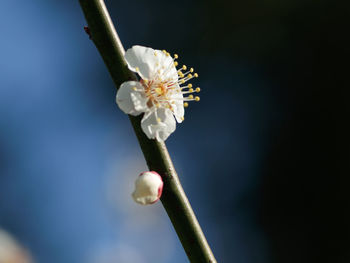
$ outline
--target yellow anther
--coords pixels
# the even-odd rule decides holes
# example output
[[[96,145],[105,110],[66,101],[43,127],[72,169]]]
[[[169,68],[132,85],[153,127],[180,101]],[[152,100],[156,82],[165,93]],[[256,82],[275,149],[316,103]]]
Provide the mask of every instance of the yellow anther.
[[[192,78],[193,77],[192,74],[188,74],[188,78]]]
[[[157,56],[157,52],[154,52],[154,56]]]
[[[191,74],[194,70],[193,68],[190,68],[190,69]]]
[[[177,59],[178,59],[178,55],[176,54],[174,54],[174,58]]]
[[[188,88],[192,88],[192,84],[188,84]]]
[[[145,79],[143,80],[146,85],[148,82],[148,81],[149,80]]]
[[[196,102],[200,101],[200,97],[196,96],[195,99],[195,101],[198,101]]]
[[[174,63],[175,68],[177,65],[178,67],[178,62],[176,60]]]
[[[138,72],[139,71],[139,67],[135,67],[135,71]]]
[[[184,79],[182,79],[178,82],[181,84],[183,84],[185,82]],[[180,77],[181,77],[181,76],[180,75]],[[183,76],[182,75],[182,77],[183,77]]]
[[[184,121],[184,117],[181,117],[181,120]]]
[[[162,50],[162,51],[165,55],[167,52],[166,50]]]
[[[161,120],[160,118],[157,118],[157,121],[158,123],[162,121]]]
[[[198,92],[202,91],[201,90],[198,86],[195,91]]]
[[[196,77],[197,79],[198,75],[197,72],[196,74],[195,72],[194,77]]]
[[[186,102],[184,102],[184,107],[188,107],[188,103]]]
[[[193,95],[189,95],[188,97],[189,99],[193,99]]]
[[[184,76],[184,74],[180,72],[178,75],[181,77],[179,78],[183,78]]]
[[[131,88],[135,91],[138,89],[135,87]]]
[[[182,67],[183,70],[186,70],[187,68],[186,64],[185,66],[184,64]]]
[[[189,92],[193,92],[195,91],[191,88],[190,87]]]

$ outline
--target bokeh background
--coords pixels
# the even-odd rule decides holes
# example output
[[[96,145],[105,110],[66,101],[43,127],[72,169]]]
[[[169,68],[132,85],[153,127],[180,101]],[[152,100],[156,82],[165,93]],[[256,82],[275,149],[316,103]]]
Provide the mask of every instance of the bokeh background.
[[[180,54],[179,62],[194,67],[201,77],[192,84],[202,87],[201,101],[190,105],[186,112],[186,120],[166,142],[185,189],[212,248],[219,262],[250,263],[301,263],[320,262],[343,263],[350,261],[350,207],[349,184],[350,168],[349,39],[349,6],[345,2],[328,0],[242,1],[215,0],[177,1],[142,0],[110,1],[105,1],[125,48],[138,44]],[[160,203],[150,207],[141,207],[130,200],[134,179],[146,166],[127,117],[115,105],[115,88],[99,54],[82,29],[86,24],[78,1],[62,0],[2,0],[0,11],[0,228],[11,236],[35,263],[148,263],[172,263],[187,262],[186,256]],[[0,254],[0,263],[9,263]]]

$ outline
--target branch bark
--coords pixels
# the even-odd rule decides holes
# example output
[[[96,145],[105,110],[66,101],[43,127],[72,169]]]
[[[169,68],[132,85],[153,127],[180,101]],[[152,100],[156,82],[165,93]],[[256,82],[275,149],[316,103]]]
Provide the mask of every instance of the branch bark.
[[[149,169],[157,172],[162,176],[164,183],[163,193],[161,199],[163,205],[175,229],[190,262],[207,263],[215,263],[216,261],[187,198],[180,183],[179,179],[173,165],[167,149],[165,143],[160,142],[148,139],[141,129],[140,125],[142,116],[129,116],[131,122],[137,137]],[[88,24],[88,29],[89,35],[96,46],[105,63],[114,82],[116,87],[119,88],[120,84],[129,80],[137,80],[136,76],[129,70],[124,59],[124,49],[114,27],[105,4],[103,0],[79,0],[81,6]]]

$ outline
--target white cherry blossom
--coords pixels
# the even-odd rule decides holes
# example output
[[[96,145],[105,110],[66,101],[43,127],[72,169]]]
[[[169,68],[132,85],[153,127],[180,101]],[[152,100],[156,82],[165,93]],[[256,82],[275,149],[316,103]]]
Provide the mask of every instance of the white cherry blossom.
[[[157,173],[153,171],[147,171],[149,172],[144,172],[139,175],[135,182],[135,189],[133,193],[132,194],[134,201],[140,204],[145,205],[152,204],[158,201],[161,196],[163,188],[163,182],[161,176]]]
[[[174,58],[167,52],[141,46],[134,46],[125,52],[125,59],[130,70],[138,73],[141,81],[128,81],[123,83],[118,90],[116,98],[116,102],[120,108],[124,113],[136,116],[145,113],[141,122],[141,128],[149,139],[155,139],[159,141],[163,141],[167,139],[169,135],[175,131],[176,127],[176,122],[181,123],[184,119],[184,107],[188,107],[188,101],[199,101],[199,97],[190,93],[199,92],[200,88],[193,89],[191,84],[186,84],[191,78],[198,77],[198,73],[193,73],[193,68],[188,69],[185,65],[178,70],[176,68],[178,55],[174,54]]]

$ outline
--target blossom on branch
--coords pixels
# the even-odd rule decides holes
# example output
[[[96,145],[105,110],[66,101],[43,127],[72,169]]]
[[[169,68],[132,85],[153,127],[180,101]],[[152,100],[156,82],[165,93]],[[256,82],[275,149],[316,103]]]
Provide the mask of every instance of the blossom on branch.
[[[120,108],[124,113],[136,116],[144,113],[141,123],[141,128],[149,139],[155,139],[159,141],[163,141],[167,139],[169,135],[175,131],[176,127],[176,122],[181,123],[184,119],[184,107],[187,107],[189,101],[199,101],[200,97],[190,94],[196,92],[200,92],[200,88],[193,89],[191,84],[186,83],[193,78],[198,77],[198,73],[193,73],[193,68],[187,69],[185,65],[177,70],[178,62],[174,61],[179,57],[175,54],[172,58],[168,52],[141,46],[134,46],[125,52],[125,59],[130,70],[137,73],[141,81],[129,81],[122,83],[117,93],[116,102]]]
[[[158,201],[161,196],[163,188],[163,182],[161,176],[157,173],[153,171],[147,171],[149,172],[145,172],[141,173],[135,182],[135,189],[133,193],[132,194],[134,201],[138,203],[143,205],[152,204]]]

